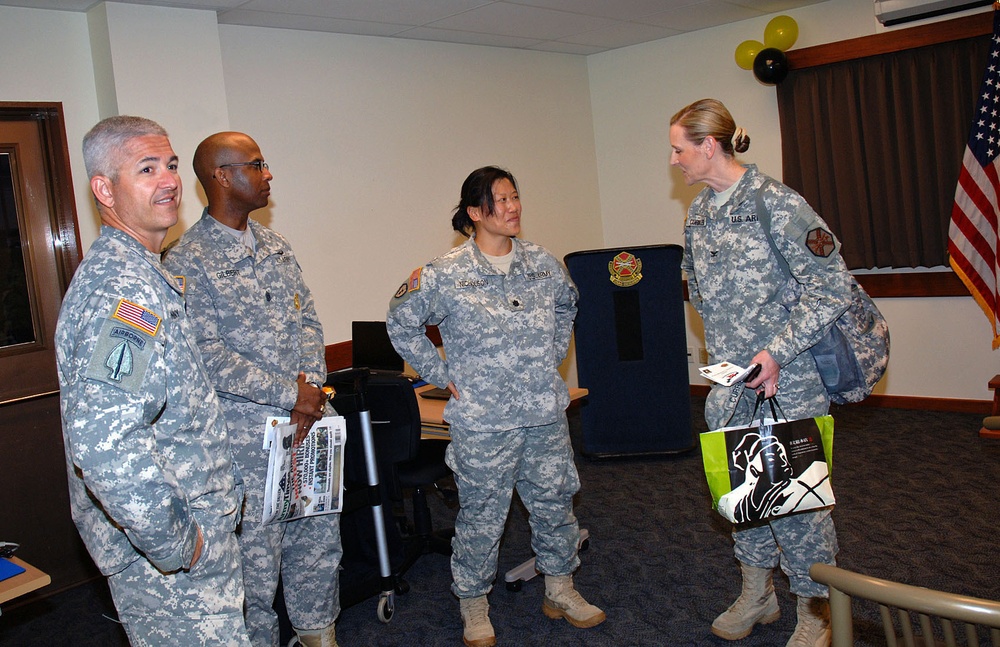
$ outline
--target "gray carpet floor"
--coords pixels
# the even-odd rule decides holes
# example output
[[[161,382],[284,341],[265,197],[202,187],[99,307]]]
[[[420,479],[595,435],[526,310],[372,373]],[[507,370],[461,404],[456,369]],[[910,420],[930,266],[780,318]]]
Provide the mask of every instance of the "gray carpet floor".
[[[732,553],[729,523],[712,510],[699,450],[678,455],[595,460],[577,456],[583,486],[576,504],[577,517],[590,536],[576,580],[579,591],[607,612],[608,620],[596,628],[581,630],[541,615],[542,585],[539,577],[526,582],[518,593],[506,590],[502,575],[531,556],[526,511],[515,501],[501,547],[498,584],[490,596],[492,618],[500,645],[539,646],[783,645],[795,626],[795,603],[783,574],[774,577],[783,616],[775,623],[759,627],[746,639],[727,643],[708,631],[713,618],[737,597],[741,580]],[[978,437],[982,415],[847,406],[832,409],[836,422],[833,482],[838,501],[834,514],[840,544],[839,565],[870,575],[985,598],[1000,599],[1000,560],[997,527],[1000,480],[1000,441]],[[375,597],[343,610],[338,623],[338,640],[343,647],[462,645],[458,604],[451,594],[448,558],[431,553],[420,558],[406,575],[410,592],[395,597],[395,614],[388,624],[377,621]],[[110,646],[127,644],[112,619],[114,612],[102,582],[95,582],[0,615],[0,646]],[[875,612],[856,605],[856,645],[884,645]],[[431,498],[435,524],[448,526],[456,513],[441,498]],[[694,432],[705,430],[701,415],[703,401],[693,400]],[[581,431],[576,417],[570,428],[579,453]]]

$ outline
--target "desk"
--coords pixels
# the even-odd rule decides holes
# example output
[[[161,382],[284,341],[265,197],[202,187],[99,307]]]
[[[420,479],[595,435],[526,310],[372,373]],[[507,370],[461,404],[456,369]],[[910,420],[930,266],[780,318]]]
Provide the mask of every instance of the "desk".
[[[422,439],[450,439],[449,425],[443,418],[444,410],[447,400],[435,399],[420,397],[421,392],[434,388],[431,384],[415,388],[422,426]],[[589,391],[585,388],[569,388],[570,406],[587,395]]]
[[[25,569],[25,572],[0,581],[0,604],[40,588],[51,583],[51,577],[47,574],[21,560],[16,557],[9,557],[9,561]]]

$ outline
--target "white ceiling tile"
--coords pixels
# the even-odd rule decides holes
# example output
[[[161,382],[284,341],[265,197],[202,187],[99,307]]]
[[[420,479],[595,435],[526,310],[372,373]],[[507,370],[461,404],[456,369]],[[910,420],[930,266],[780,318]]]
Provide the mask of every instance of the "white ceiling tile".
[[[240,25],[279,28],[374,36],[392,36],[408,27],[404,25],[395,25],[387,23],[373,23],[303,15],[281,14],[258,11],[249,11],[238,9],[220,13],[218,19],[220,24]]]
[[[562,11],[609,18],[626,21],[676,8],[692,2],[691,0],[543,0],[508,0],[510,3]],[[751,2],[755,0],[746,0]]]
[[[585,56],[598,53],[605,51],[606,48],[570,43],[566,43],[559,41],[543,41],[535,45],[526,48],[532,50]]]
[[[564,36],[591,30],[611,25],[614,21],[603,18],[512,4],[507,2],[496,2],[433,23],[429,26],[447,29],[514,36],[538,39],[557,39]]]
[[[489,4],[495,0],[313,0],[251,0],[240,7],[244,9],[372,22],[387,22],[393,24],[422,25]]]
[[[219,23],[476,44],[586,55],[764,15],[813,4],[826,0],[117,0],[125,3],[217,11]],[[84,12],[103,0],[0,0],[0,5]]]
[[[603,50],[619,48],[660,39],[676,35],[683,32],[665,27],[635,23],[620,23],[614,26],[583,33],[571,35],[558,40],[562,42],[599,47]]]
[[[642,18],[640,22],[667,27],[686,32],[695,31],[723,24],[733,23],[763,15],[763,12],[751,8],[729,4],[720,0],[706,0],[681,8]]]
[[[519,48],[528,48],[539,43],[539,39],[533,39],[495,34],[488,34],[457,31],[427,27],[416,27],[397,33],[396,37],[418,40],[424,40],[462,43],[489,46]]]

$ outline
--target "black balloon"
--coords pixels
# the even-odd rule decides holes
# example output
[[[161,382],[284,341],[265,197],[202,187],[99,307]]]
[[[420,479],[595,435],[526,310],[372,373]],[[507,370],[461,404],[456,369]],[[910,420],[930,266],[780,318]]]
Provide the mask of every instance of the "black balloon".
[[[753,72],[756,78],[761,82],[767,84],[777,84],[784,80],[788,72],[787,56],[780,50],[776,48],[764,48],[756,56],[753,63]]]

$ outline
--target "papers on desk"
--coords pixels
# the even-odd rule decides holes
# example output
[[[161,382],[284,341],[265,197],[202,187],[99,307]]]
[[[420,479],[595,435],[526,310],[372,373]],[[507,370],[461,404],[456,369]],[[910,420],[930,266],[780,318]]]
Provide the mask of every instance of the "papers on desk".
[[[0,581],[10,578],[25,572],[26,569],[4,558],[0,558]]]
[[[343,458],[346,439],[346,420],[340,416],[328,416],[315,423],[299,446],[293,446],[296,428],[287,417],[267,417],[264,433],[264,448],[270,450],[265,486],[262,525],[342,511],[343,497]]]

